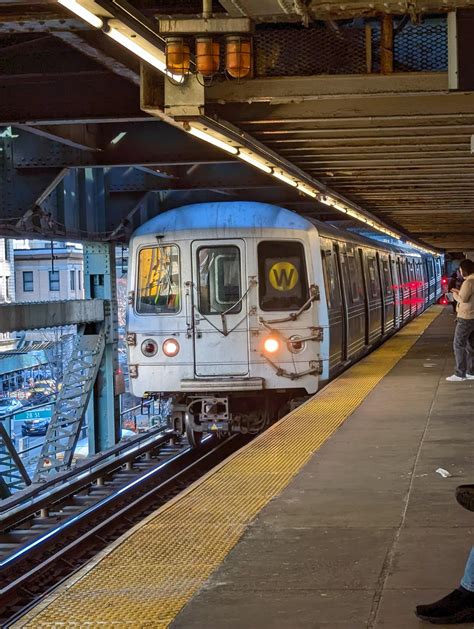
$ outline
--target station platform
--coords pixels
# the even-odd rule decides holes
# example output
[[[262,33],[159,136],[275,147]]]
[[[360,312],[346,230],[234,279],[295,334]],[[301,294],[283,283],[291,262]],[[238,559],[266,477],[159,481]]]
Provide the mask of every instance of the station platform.
[[[456,485],[474,481],[474,382],[448,383],[444,378],[453,372],[452,338],[455,320],[450,310],[434,306],[312,398],[172,501],[133,528],[12,626],[17,627],[169,627],[176,629],[224,629],[375,628],[406,629],[428,627],[413,615],[416,604],[432,602],[457,587],[474,537],[474,516],[457,505],[453,494]],[[436,471],[440,467],[451,473],[446,479]]]

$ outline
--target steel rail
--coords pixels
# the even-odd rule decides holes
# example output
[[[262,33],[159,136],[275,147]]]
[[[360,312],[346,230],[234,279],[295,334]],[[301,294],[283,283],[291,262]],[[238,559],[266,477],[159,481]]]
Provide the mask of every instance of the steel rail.
[[[75,572],[88,560],[125,530],[153,509],[160,506],[249,440],[238,434],[216,443],[211,435],[203,439],[204,453],[189,448],[129,483],[95,505],[61,523],[28,547],[18,550],[0,564],[3,568],[3,573],[13,571],[16,576],[22,567],[22,560],[26,559],[24,572],[9,582],[0,591],[0,606],[3,610],[0,620],[2,627],[7,627],[23,615],[52,589],[52,581],[56,585]],[[155,485],[147,486],[155,477],[169,470],[171,474]],[[71,537],[75,532],[77,537],[71,541]],[[36,565],[31,568],[31,563],[37,561]],[[45,582],[41,584],[40,574]]]

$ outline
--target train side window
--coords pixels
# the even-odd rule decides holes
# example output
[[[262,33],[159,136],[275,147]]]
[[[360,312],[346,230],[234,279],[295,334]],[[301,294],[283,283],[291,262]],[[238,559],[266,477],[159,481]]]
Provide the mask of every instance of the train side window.
[[[180,267],[179,250],[176,245],[168,245],[164,246],[147,247],[140,250],[138,257],[138,274],[136,304],[136,311],[140,314],[168,314],[178,312],[180,307]]]
[[[261,241],[258,246],[259,292],[259,298],[260,308],[265,311],[282,311],[300,308],[309,300],[308,284],[305,261],[304,249],[301,243],[293,241]]]
[[[240,252],[237,246],[208,246],[197,249],[199,312],[203,314],[217,314],[225,312],[232,314],[240,312],[242,308],[241,297],[241,275]]]
[[[377,274],[376,259],[371,256],[367,256],[367,260],[369,281],[369,285],[371,297],[375,298],[379,297],[379,284]]]

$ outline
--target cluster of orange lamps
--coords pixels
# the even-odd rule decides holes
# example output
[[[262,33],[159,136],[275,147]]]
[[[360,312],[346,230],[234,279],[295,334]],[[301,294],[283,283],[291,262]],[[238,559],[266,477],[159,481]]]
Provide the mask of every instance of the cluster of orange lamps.
[[[237,35],[228,35],[225,39],[225,72],[231,77],[237,79],[245,78],[250,72],[252,64],[252,43],[250,38]],[[210,36],[198,36],[195,40],[195,57],[196,71],[206,78],[212,78],[220,69],[220,43]],[[184,37],[168,37],[166,41],[166,64],[168,72],[178,75],[186,75],[191,72],[190,53],[190,46]]]

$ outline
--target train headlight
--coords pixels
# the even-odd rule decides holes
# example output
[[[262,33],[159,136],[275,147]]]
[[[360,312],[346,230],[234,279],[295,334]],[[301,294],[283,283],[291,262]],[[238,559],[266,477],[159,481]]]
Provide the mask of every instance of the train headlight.
[[[169,357],[173,357],[177,355],[180,351],[180,347],[178,341],[174,339],[168,339],[164,341],[163,346],[163,351],[165,355]]]
[[[268,353],[273,354],[277,352],[280,348],[280,342],[277,338],[273,337],[268,337],[264,342],[264,350]]]
[[[287,344],[289,351],[296,354],[302,352],[305,348],[306,344],[305,343],[300,337],[296,336],[291,336],[288,341]]]
[[[147,357],[152,357],[156,354],[158,350],[158,346],[156,342],[154,340],[150,339],[146,339],[142,344],[141,346],[141,350],[143,354]]]

